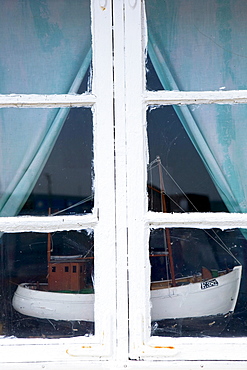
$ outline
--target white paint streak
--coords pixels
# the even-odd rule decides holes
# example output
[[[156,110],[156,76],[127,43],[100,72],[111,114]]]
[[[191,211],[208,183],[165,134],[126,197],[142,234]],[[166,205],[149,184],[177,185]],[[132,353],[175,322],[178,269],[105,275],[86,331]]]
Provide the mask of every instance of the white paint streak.
[[[231,91],[165,91],[145,92],[143,98],[146,104],[157,104],[168,105],[173,104],[177,105],[198,104],[247,104],[247,90],[243,90],[237,91],[233,90]]]
[[[94,214],[86,214],[88,215],[74,216],[61,216],[35,217],[31,216],[9,217],[0,217],[0,232],[10,233],[29,232],[50,232],[66,230],[79,230],[92,228],[96,226],[98,221]]]
[[[247,228],[247,214],[231,213],[196,213],[198,212],[190,213],[178,213],[168,214],[162,213],[148,212],[145,220],[150,226],[155,228],[162,227],[176,227],[197,228],[204,229],[215,228],[219,228],[223,230],[234,228]]]
[[[74,107],[91,106],[96,102],[96,97],[92,94],[85,93],[80,95],[74,94],[46,95],[24,94],[20,94],[0,95],[0,108],[12,107],[21,108],[45,108],[68,107]]]

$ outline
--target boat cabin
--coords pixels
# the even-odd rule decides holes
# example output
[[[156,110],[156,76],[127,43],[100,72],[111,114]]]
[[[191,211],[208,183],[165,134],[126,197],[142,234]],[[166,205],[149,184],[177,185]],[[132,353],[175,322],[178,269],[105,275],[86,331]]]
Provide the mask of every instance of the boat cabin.
[[[87,281],[87,260],[82,258],[66,259],[62,259],[54,259],[48,262],[48,291],[78,292],[77,293],[86,288]]]

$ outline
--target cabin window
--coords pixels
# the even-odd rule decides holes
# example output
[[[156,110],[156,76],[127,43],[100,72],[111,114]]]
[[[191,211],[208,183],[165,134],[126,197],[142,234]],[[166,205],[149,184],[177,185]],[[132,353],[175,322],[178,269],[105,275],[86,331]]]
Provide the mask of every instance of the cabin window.
[[[165,0],[52,0],[46,1],[4,0],[0,17],[1,38],[0,121],[0,205],[1,255],[0,360],[2,367],[18,369],[22,366],[74,368],[90,367],[129,368],[173,368],[229,366],[246,366],[246,228],[245,129],[247,98],[245,71],[246,67],[245,3],[241,1]]]

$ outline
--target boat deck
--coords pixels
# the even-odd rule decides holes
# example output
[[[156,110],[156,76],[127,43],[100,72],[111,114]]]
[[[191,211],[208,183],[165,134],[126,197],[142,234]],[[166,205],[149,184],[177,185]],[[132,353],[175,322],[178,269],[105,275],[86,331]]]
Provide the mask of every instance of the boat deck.
[[[205,278],[202,273],[195,275],[188,276],[186,277],[176,278],[176,286],[178,286],[200,282],[201,282],[217,277],[224,275],[228,273],[233,270],[228,269],[223,271],[218,271]],[[150,289],[153,290],[164,289],[171,288],[172,286],[172,280],[159,280],[161,281],[157,281],[151,282],[151,286]]]

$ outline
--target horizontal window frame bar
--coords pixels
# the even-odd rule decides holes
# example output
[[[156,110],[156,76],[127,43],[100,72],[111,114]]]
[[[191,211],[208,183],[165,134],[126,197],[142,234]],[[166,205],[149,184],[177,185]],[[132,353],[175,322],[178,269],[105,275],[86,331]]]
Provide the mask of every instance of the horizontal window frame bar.
[[[247,214],[235,213],[202,213],[198,212],[186,213],[173,213],[173,214],[149,211],[145,217],[145,223],[154,228],[165,227],[170,228],[174,227],[179,228],[181,227],[186,228],[194,228],[205,229],[218,228],[222,230],[237,228],[247,228]]]
[[[44,232],[44,233],[60,231],[78,230],[87,229],[92,229],[98,224],[98,220],[95,214],[87,214],[85,215],[51,216],[27,216],[5,217],[0,217],[0,233],[9,233],[32,232]]]
[[[236,357],[240,361],[247,361],[246,348],[246,337],[226,338],[215,337],[207,338],[186,337],[182,338],[168,337],[150,337],[150,341],[142,345],[142,355],[139,357],[144,360],[154,358],[171,361],[176,359],[178,361],[218,361],[236,361]]]
[[[51,95],[47,94],[16,94],[0,95],[0,108],[14,108],[12,107],[21,108],[47,108],[80,107],[89,107],[93,106],[96,102],[96,96],[88,93],[80,94],[55,94]]]
[[[247,90],[211,91],[167,91],[164,90],[160,91],[156,91],[146,92],[143,97],[144,100],[147,105],[175,105],[208,104],[247,104]],[[88,93],[82,94],[10,94],[0,94],[0,108],[9,108],[13,107],[24,108],[36,108],[45,107],[49,108],[60,107],[72,107],[93,106],[96,102],[96,96]]]
[[[224,90],[216,91],[167,91],[163,90],[161,91],[154,91],[146,92],[143,97],[144,101],[147,105],[176,105],[209,104],[247,104],[247,90],[236,90],[222,91]]]

